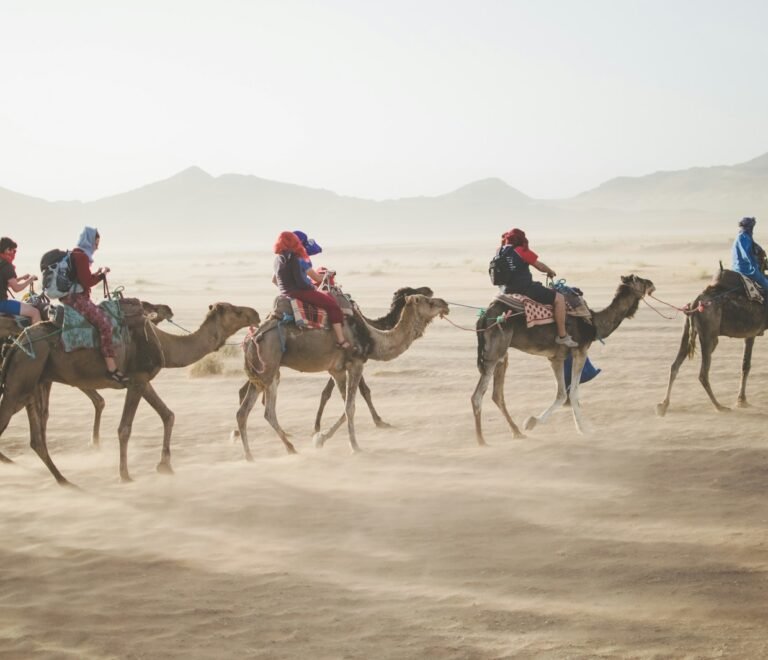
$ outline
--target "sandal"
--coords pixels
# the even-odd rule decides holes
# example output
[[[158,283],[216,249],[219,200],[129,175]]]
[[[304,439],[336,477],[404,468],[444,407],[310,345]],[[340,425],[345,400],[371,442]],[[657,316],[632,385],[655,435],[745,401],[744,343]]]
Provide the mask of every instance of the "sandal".
[[[124,386],[129,383],[129,378],[118,369],[113,370],[115,371],[107,371],[108,377],[111,380],[119,384]]]

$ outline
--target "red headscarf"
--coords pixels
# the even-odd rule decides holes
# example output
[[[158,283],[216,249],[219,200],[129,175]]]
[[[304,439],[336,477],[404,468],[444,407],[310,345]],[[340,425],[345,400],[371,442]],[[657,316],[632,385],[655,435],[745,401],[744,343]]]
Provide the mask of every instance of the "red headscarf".
[[[305,249],[300,239],[293,232],[285,231],[280,233],[275,244],[273,249],[275,254],[279,254],[287,251],[292,253],[303,259],[307,259],[309,258]]]
[[[503,244],[507,244],[516,247],[521,246],[528,249],[528,241],[524,231],[515,227],[502,235],[502,240]]]

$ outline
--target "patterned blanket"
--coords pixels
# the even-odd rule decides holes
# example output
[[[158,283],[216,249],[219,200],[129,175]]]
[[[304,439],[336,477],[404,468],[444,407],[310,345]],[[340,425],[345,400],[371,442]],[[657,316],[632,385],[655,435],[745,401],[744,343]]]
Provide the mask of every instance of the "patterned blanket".
[[[290,299],[295,325],[301,329],[327,329],[331,327],[328,318],[328,314],[326,310],[300,300],[291,298]]]
[[[67,353],[81,348],[97,348],[99,344],[98,332],[89,322],[70,306],[63,304],[63,321],[61,339],[64,349]],[[112,326],[112,340],[116,348],[123,345],[126,340],[123,317],[119,301],[111,300],[102,302],[98,305],[106,314]]]
[[[498,294],[496,299],[516,311],[521,311],[525,313],[527,327],[550,324],[554,322],[553,307],[549,305],[545,305],[521,294]],[[583,299],[574,295],[568,295],[566,299],[566,313],[570,316],[581,317],[590,321],[592,314]]]

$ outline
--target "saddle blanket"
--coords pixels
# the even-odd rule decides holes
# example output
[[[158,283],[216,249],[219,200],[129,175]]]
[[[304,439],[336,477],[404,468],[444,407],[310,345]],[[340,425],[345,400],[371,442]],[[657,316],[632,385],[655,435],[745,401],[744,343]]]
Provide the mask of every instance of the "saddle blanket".
[[[528,328],[540,325],[545,325],[554,322],[553,307],[538,302],[521,294],[498,294],[495,299],[515,310],[525,312],[526,324]],[[592,315],[583,299],[576,296],[567,296],[566,301],[566,315],[580,317],[590,321]],[[573,297],[579,302],[574,305],[575,301]]]
[[[66,353],[81,348],[97,348],[100,344],[97,330],[82,316],[74,309],[68,305],[60,305],[63,310],[63,318],[61,334],[61,340]],[[101,301],[99,306],[105,313],[112,326],[112,340],[116,348],[125,343],[124,334],[123,314],[120,306],[120,302],[115,300]]]
[[[747,298],[752,301],[762,304],[764,303],[764,297],[759,286],[758,286],[754,280],[740,273],[740,274]]]
[[[292,298],[290,300],[296,326],[301,329],[326,329],[330,328],[327,311],[314,305]]]

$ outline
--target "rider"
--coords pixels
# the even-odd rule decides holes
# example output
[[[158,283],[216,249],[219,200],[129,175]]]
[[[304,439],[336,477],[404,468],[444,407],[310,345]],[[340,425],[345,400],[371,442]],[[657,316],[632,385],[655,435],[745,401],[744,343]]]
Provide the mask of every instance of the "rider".
[[[578,343],[574,341],[566,331],[565,326],[565,300],[562,294],[551,288],[544,287],[540,282],[533,281],[530,270],[531,266],[553,278],[557,275],[552,269],[538,259],[538,255],[529,249],[527,238],[523,230],[515,228],[503,234],[499,254],[506,259],[509,270],[509,276],[503,288],[503,293],[516,293],[524,295],[540,303],[553,306],[554,318],[556,324],[557,332],[555,343],[572,348],[578,347]]]
[[[343,335],[343,314],[339,305],[331,295],[317,290],[314,286],[323,280],[311,266],[308,252],[302,240],[297,234],[302,232],[291,232],[285,231],[280,233],[274,246],[275,258],[273,282],[277,285],[281,294],[315,305],[326,310],[336,339],[336,346],[343,350],[352,349],[351,343]],[[314,248],[311,254],[317,254],[322,250],[313,240],[309,247]]]
[[[99,248],[100,240],[100,235],[97,229],[90,227],[85,227],[80,236],[77,247],[73,249],[71,255],[73,267],[75,274],[75,282],[69,294],[61,298],[62,302],[72,307],[98,330],[100,338],[100,349],[105,361],[109,379],[120,385],[126,385],[129,381],[128,377],[117,368],[114,347],[112,341],[112,326],[106,314],[91,300],[90,293],[91,287],[105,279],[110,270],[106,267],[101,267],[93,274],[90,266],[93,262],[93,253]]]
[[[764,291],[764,297],[768,305],[768,278],[762,273],[758,252],[763,252],[762,248],[753,240],[753,230],[757,220],[753,217],[743,217],[738,224],[740,229],[732,247],[732,269],[748,277],[757,283]]]
[[[29,318],[32,323],[40,322],[41,318],[39,310],[29,304],[8,298],[9,290],[20,292],[39,278],[28,273],[18,278],[13,263],[17,250],[17,243],[8,237],[1,237],[0,242],[0,312]]]

